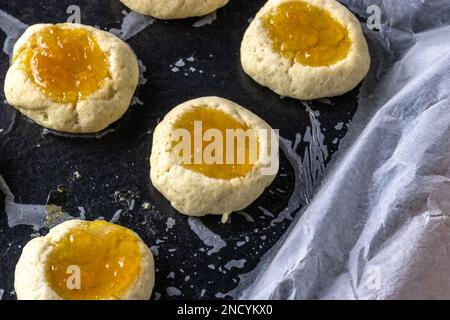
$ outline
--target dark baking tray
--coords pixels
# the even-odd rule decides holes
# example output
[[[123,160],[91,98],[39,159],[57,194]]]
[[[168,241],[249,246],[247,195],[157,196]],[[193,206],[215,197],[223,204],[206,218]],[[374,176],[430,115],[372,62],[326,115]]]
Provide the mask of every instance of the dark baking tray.
[[[221,224],[218,217],[206,217],[201,220],[206,227],[226,241],[227,246],[216,253],[208,255],[208,248],[191,229],[185,216],[178,214],[152,186],[149,179],[149,158],[152,142],[152,130],[171,108],[184,101],[201,96],[215,95],[230,99],[246,107],[264,119],[274,128],[279,128],[282,137],[291,141],[312,129],[311,112],[320,113],[318,130],[328,151],[324,158],[310,160],[328,163],[346,132],[346,127],[356,110],[358,88],[343,96],[321,101],[303,102],[280,97],[269,90],[258,85],[243,73],[239,58],[240,42],[250,20],[265,2],[264,0],[231,0],[228,6],[218,11],[218,17],[212,24],[199,28],[191,26],[199,19],[189,19],[169,22],[157,21],[128,41],[146,67],[147,84],[139,86],[136,96],[145,104],[133,106],[103,137],[63,137],[50,133],[25,118],[5,103],[3,89],[0,94],[0,128],[9,128],[0,134],[0,172],[14,194],[16,202],[27,204],[46,204],[48,198],[61,204],[66,212],[73,216],[79,216],[79,207],[85,208],[87,219],[97,219],[100,215],[110,220],[116,211],[122,209],[118,223],[136,231],[150,247],[160,240],[156,262],[157,269],[155,290],[156,298],[169,299],[195,299],[230,298],[225,294],[239,285],[239,276],[254,269],[263,254],[269,250],[288,228],[291,220],[271,224],[272,218],[261,213],[260,206],[276,215],[285,208],[294,189],[294,169],[281,151],[281,171],[273,184],[246,212],[254,218],[252,222],[240,215],[233,215],[231,224]],[[120,27],[125,8],[118,0],[82,1],[69,0],[11,1],[0,0],[0,9],[28,24],[64,22],[68,16],[66,10],[69,5],[78,4],[82,11],[82,23],[97,26],[106,30]],[[32,227],[23,225],[9,228],[4,206],[4,198],[0,192],[0,289],[4,289],[3,299],[15,299],[13,277],[15,265],[25,244],[36,234]],[[196,60],[192,65],[198,72],[174,73],[170,68],[178,59],[194,56]],[[303,138],[296,149],[299,155],[305,160],[315,143]],[[8,55],[0,53],[0,85],[2,89],[9,62]],[[228,270],[223,266],[232,259],[246,259],[245,267]],[[53,196],[59,185],[65,190],[62,198]],[[166,290],[171,287],[178,288],[180,295],[168,295]],[[171,216],[176,222],[172,229],[167,230],[167,220]],[[5,35],[0,31],[0,44],[5,40]],[[151,205],[149,209],[142,208],[145,201]],[[131,199],[135,204],[133,210],[129,210]],[[38,232],[43,236],[48,230],[44,228]],[[318,176],[311,179],[317,183],[321,180]],[[299,182],[306,188],[307,180]],[[79,172],[80,178],[73,177],[75,172]]]

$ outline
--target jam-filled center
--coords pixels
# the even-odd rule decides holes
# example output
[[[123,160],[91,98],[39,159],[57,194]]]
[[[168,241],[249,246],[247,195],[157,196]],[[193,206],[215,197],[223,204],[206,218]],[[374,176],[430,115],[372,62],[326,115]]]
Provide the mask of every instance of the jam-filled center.
[[[351,46],[351,42],[347,28],[340,23],[325,10],[302,1],[284,2],[274,9],[274,10],[263,17],[263,24],[272,42],[274,50],[280,53],[285,57],[295,62],[314,67],[327,66],[333,65],[343,59],[347,56]]]
[[[75,104],[80,100],[85,99],[100,88],[105,80],[109,75],[108,59],[89,30],[65,27],[61,25],[53,25],[45,28],[31,35],[23,49],[15,55],[15,59],[20,56],[22,60],[22,65],[29,79],[48,97],[53,101],[59,103],[70,103]]]
[[[47,278],[51,288],[63,299],[72,300],[88,300],[120,298],[133,284],[140,272],[142,253],[137,237],[128,229],[103,221],[95,221],[82,224],[71,230],[56,243],[49,257],[47,264]]]
[[[183,129],[190,133],[188,137],[182,136],[177,140],[173,141],[173,145],[177,144],[185,139],[190,139],[188,145],[190,146],[179,152],[178,156],[185,156],[183,161],[182,166],[188,169],[202,174],[210,178],[223,179],[228,180],[245,176],[253,169],[254,165],[258,158],[259,147],[259,143],[256,132],[248,127],[247,125],[228,114],[218,109],[206,106],[199,106],[181,115],[174,125],[174,129]],[[187,158],[185,152],[189,152]]]

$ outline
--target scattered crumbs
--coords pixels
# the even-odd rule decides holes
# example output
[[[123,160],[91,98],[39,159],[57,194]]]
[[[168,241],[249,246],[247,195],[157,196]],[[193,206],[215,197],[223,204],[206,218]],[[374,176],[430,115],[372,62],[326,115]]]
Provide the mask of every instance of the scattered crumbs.
[[[337,139],[336,137],[332,142],[333,144],[337,144],[339,141],[338,137]]]
[[[169,279],[175,279],[175,273],[174,272],[170,272],[167,277]]]
[[[194,72],[197,70],[193,67],[190,67],[189,70],[192,74]]]
[[[161,298],[161,294],[157,292],[154,293],[154,298],[155,300],[159,300]]]
[[[182,60],[184,59],[179,59],[175,64],[176,67],[180,68],[185,66],[186,65],[184,61]]]
[[[182,294],[180,290],[174,287],[168,287],[167,290],[167,294],[169,297],[176,296],[180,296]]]
[[[259,230],[260,229],[256,228],[254,230],[255,233],[259,232]]]
[[[246,242],[244,241],[240,241],[235,244],[239,247],[243,246]]]
[[[170,217],[169,217],[166,222],[166,232],[167,232],[174,227],[176,222],[175,219],[174,219]]]
[[[4,129],[0,129],[0,135],[3,131],[4,133]]]
[[[42,235],[38,232],[34,232],[36,233],[33,233],[29,236],[32,238],[40,237]]]
[[[192,56],[185,59],[189,62],[194,62],[195,60],[196,59]]]
[[[267,238],[268,237],[264,235],[260,237],[264,242]]]
[[[246,21],[249,23],[251,23],[253,21],[253,17],[251,17]]]
[[[0,300],[2,300],[3,299],[4,289],[0,289]]]
[[[149,248],[153,255],[155,256],[159,256],[159,249],[158,251],[159,247],[157,246],[152,246]]]
[[[200,295],[200,297],[204,297],[204,296],[206,292],[206,290],[204,289],[202,289]]]
[[[343,122],[339,122],[334,128],[339,131],[343,129],[344,125],[344,124]]]
[[[245,241],[248,242],[249,242],[249,237],[247,236],[245,236]]]
[[[174,67],[170,70],[175,73],[180,71],[181,70],[177,67]]]
[[[186,276],[184,280],[186,282],[190,280],[190,276]]]
[[[202,27],[206,25],[211,25],[217,18],[217,13],[216,11],[212,13],[207,15],[201,19],[197,21],[193,24],[193,27],[198,28],[198,27]]]
[[[100,216],[95,220],[105,220],[105,217],[101,216]]]
[[[144,105],[144,102],[141,101],[139,97],[135,96],[132,97],[131,105]]]
[[[82,177],[80,173],[77,171],[76,170],[73,174],[73,178],[77,180],[81,178]]]
[[[242,259],[238,260],[232,260],[225,264],[225,269],[230,270],[233,268],[237,268],[239,269],[243,268],[246,262],[246,260],[245,259]]]
[[[209,268],[213,270],[215,270],[215,266],[211,264],[209,264],[208,267]]]
[[[168,252],[172,253],[177,251],[177,249],[173,248],[171,249],[169,249]]]
[[[271,212],[264,208],[260,206],[258,207],[265,216],[273,218],[275,217],[275,215],[271,213]],[[283,193],[285,192],[280,191],[280,189],[276,189],[278,192]],[[254,231],[257,232],[257,231],[258,230]]]
[[[148,210],[150,207],[150,203],[149,202],[145,202],[142,204],[142,208],[146,210]]]
[[[164,243],[164,240],[157,239],[156,242],[156,244]]]

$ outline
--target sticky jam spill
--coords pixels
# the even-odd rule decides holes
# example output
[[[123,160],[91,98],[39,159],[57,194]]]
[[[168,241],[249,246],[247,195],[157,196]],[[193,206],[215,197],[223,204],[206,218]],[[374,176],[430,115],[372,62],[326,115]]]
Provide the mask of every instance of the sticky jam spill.
[[[93,222],[85,222],[71,230],[58,241],[51,252],[47,265],[47,279],[52,289],[62,298],[68,300],[95,300],[120,298],[133,284],[140,272],[142,253],[137,237],[129,230],[123,227],[103,221],[95,221]],[[80,281],[76,282],[78,275]]]
[[[249,138],[240,141],[235,135],[234,137],[234,162],[227,161],[227,152],[226,129],[247,131],[249,127],[226,113],[215,108],[204,106],[200,106],[183,114],[174,125],[174,129],[185,129],[189,131],[191,139],[191,160],[189,164],[183,163],[183,167],[202,174],[211,178],[228,180],[245,176],[253,169],[254,165],[250,157],[250,148],[253,147]],[[210,129],[218,129],[224,139],[222,142],[223,149],[222,154],[222,159],[219,163],[209,164],[204,161],[199,164],[195,164],[194,153],[195,155],[195,147],[194,142],[195,138],[194,121],[201,121],[202,125],[201,134],[203,138],[204,133]],[[210,142],[203,142],[202,145],[201,155],[205,155],[205,150]],[[238,151],[245,155],[245,161],[238,162]],[[255,135],[253,137],[255,142],[256,152],[256,157],[259,150],[259,143]],[[181,137],[180,140],[173,143],[175,144],[181,141]]]
[[[302,1],[284,2],[274,9],[274,10],[263,17],[263,25],[266,30],[272,42],[274,50],[290,60],[312,67],[330,66],[342,60],[347,56],[351,46],[351,42],[347,28],[340,23],[335,19],[325,10]]]
[[[41,30],[30,37],[24,47],[14,55],[14,60],[20,57],[22,66],[30,80],[50,99],[55,102],[64,104],[69,103],[76,104],[79,100],[83,100],[100,88],[105,80],[109,75],[108,59],[90,31],[84,29],[67,27],[62,25],[52,25]]]

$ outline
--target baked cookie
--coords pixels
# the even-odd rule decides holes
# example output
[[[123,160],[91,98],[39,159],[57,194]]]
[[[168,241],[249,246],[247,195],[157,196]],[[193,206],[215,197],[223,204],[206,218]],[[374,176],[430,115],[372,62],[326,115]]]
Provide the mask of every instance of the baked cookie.
[[[258,83],[269,88],[280,95],[305,100],[341,95],[355,88],[366,75],[370,66],[370,58],[367,45],[358,19],[346,8],[335,0],[269,0],[256,16],[245,33],[241,47],[241,60],[244,71]]]
[[[172,206],[181,213],[192,216],[203,216],[209,214],[224,215],[224,221],[230,213],[244,209],[260,196],[266,187],[272,183],[278,171],[278,136],[268,124],[248,110],[230,101],[216,97],[205,97],[186,102],[174,108],[155,129],[150,160],[150,175],[153,185],[170,201]]]
[[[159,19],[179,19],[202,16],[210,13],[226,5],[230,0],[154,0],[119,0],[126,6],[135,11],[145,15],[149,15]]]
[[[151,252],[137,234],[126,228],[104,221],[97,221],[91,222],[76,220],[71,220],[63,223],[54,228],[45,236],[32,239],[24,248],[15,270],[15,289],[18,300],[137,300],[150,298],[154,284],[154,261]]]
[[[136,57],[128,45],[112,34],[89,26],[63,23],[65,24],[39,24],[30,26],[15,44],[12,64],[7,73],[5,81],[5,95],[8,103],[16,108],[25,115],[44,127],[63,132],[76,133],[92,133],[101,131],[120,118],[127,110],[138,83],[139,71]]]

